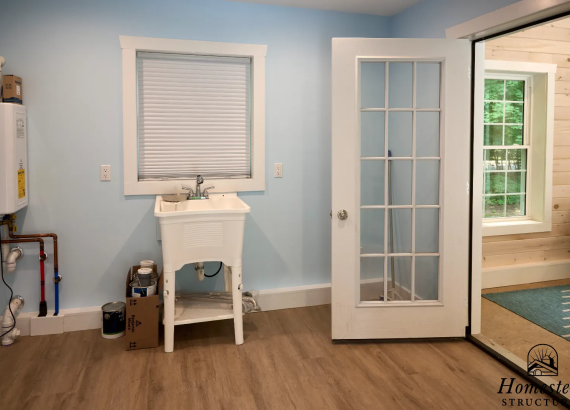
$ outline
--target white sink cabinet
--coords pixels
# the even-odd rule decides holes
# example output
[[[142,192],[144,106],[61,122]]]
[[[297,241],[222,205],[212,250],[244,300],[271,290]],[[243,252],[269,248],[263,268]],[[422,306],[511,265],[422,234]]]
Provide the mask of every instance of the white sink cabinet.
[[[174,345],[174,328],[178,325],[234,318],[235,340],[237,345],[243,344],[242,287],[242,256],[245,218],[250,211],[250,207],[234,194],[212,194],[209,199],[167,202],[157,195],[154,212],[159,221],[161,233],[164,270],[164,304],[165,352],[172,352]],[[233,293],[233,309],[210,302],[196,302],[182,299],[175,301],[175,272],[181,269],[185,264],[220,260],[224,265],[226,291]]]

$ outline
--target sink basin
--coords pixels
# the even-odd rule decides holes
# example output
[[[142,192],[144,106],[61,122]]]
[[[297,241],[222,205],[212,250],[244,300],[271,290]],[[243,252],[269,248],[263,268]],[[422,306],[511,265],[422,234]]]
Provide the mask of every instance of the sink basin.
[[[165,201],[160,195],[156,197],[154,213],[160,224],[164,265],[164,270],[178,270],[188,263],[215,261],[220,261],[229,266],[241,266],[245,217],[250,211],[250,207],[234,194],[212,194],[209,199],[195,200],[182,200],[178,202]]]
[[[249,213],[251,208],[236,196],[230,195],[211,195],[210,199],[194,200],[187,200],[182,196],[177,197],[181,197],[179,202],[175,202],[171,201],[173,196],[169,196],[168,201],[164,201],[162,197],[157,197],[157,207],[155,207],[155,216],[160,217],[175,216],[197,214],[201,214],[236,213]]]

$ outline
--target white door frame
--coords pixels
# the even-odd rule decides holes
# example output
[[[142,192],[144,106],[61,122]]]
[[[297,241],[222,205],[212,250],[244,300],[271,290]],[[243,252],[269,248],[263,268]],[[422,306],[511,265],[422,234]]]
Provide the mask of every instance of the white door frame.
[[[561,14],[570,11],[570,0],[523,0],[458,25],[446,29],[446,37],[450,39],[466,39],[475,40],[491,36]],[[470,331],[473,336],[481,333],[481,296],[482,274],[482,210],[478,200],[477,195],[473,195],[471,267],[471,304]],[[484,74],[485,48],[484,43],[475,43],[474,76],[475,80],[474,101],[482,100],[484,89]],[[482,131],[483,105],[473,107],[474,123],[474,136],[473,147],[482,147]],[[472,192],[480,192],[482,185],[482,162],[473,160],[473,183]]]
[[[570,11],[570,0],[523,0],[518,2],[483,15],[463,23],[450,27],[446,31],[446,38],[455,39],[465,39],[476,40],[482,38],[491,36],[523,26],[543,19],[547,19],[566,12]]]

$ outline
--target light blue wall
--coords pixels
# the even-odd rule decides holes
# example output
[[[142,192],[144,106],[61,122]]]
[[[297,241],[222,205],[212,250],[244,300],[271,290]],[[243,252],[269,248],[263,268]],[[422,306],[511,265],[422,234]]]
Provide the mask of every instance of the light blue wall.
[[[25,103],[29,111],[30,206],[17,214],[20,232],[56,232],[60,237],[61,308],[93,306],[122,299],[126,272],[129,266],[145,258],[161,261],[160,245],[155,239],[154,197],[127,197],[123,196],[121,53],[118,36],[127,35],[264,44],[268,45],[266,79],[266,192],[240,195],[253,209],[246,222],[244,252],[244,285],[246,289],[265,289],[324,283],[330,282],[331,116],[331,37],[388,37],[388,18],[210,0],[126,1],[11,1],[3,6],[0,16],[0,54],[8,59],[3,74],[15,73],[23,78]],[[26,254],[16,273],[6,279],[27,300],[25,311],[38,311],[39,272],[36,246],[24,246]],[[112,165],[112,182],[99,182],[100,164]],[[178,278],[185,277],[185,286],[195,286],[194,273],[187,267]],[[284,179],[273,179],[274,162],[284,163]],[[48,280],[46,293],[49,307],[53,309],[53,283]],[[221,276],[202,283],[202,288],[222,286]],[[45,273],[52,274],[51,243]],[[8,293],[1,287],[0,306],[6,305]],[[211,274],[216,267],[210,264],[207,269]]]
[[[330,107],[331,37],[444,37],[446,28],[514,2],[510,0],[425,0],[392,18],[278,7],[214,0],[119,1],[103,0],[23,0],[4,4],[0,16],[0,52],[8,61],[2,72],[20,75],[24,81],[24,99],[29,112],[30,207],[18,213],[20,232],[56,232],[60,238],[60,271],[63,276],[61,308],[95,306],[122,298],[124,279],[129,266],[142,259],[162,260],[153,213],[153,197],[124,197],[122,178],[122,107],[120,35],[144,36],[264,44],[268,45],[267,65],[266,140],[266,192],[240,195],[253,209],[247,220],[244,250],[244,285],[246,289],[266,289],[330,282]],[[27,300],[25,311],[36,311],[39,298],[37,248],[25,245],[26,256],[15,274],[7,277],[8,283]],[[193,273],[187,267],[179,276],[179,285],[204,289],[222,286],[221,277],[196,284]],[[99,182],[100,164],[112,164],[112,183]],[[272,166],[276,162],[284,163],[284,179],[273,179]],[[49,307],[53,308],[53,284],[48,280],[46,293]],[[9,294],[2,288],[0,292],[0,306],[5,306]],[[45,274],[52,274],[51,242]],[[208,264],[208,273],[216,267]]]
[[[445,30],[450,27],[465,22],[513,3],[519,0],[423,0],[395,16],[391,18],[390,25],[390,36],[396,38],[445,38]]]

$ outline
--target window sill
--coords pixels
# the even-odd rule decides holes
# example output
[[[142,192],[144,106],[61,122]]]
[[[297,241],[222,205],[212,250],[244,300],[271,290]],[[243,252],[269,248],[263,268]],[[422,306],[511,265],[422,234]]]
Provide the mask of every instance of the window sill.
[[[139,181],[131,183],[124,183],[124,195],[158,195],[184,193],[183,184],[195,188],[195,180],[168,180],[166,181]],[[208,191],[212,193],[241,192],[256,191],[265,191],[265,180],[260,178],[240,179],[209,179],[205,178],[203,188],[212,184],[216,187]]]
[[[482,230],[483,236],[494,236],[507,235],[531,233],[544,232],[549,232],[552,228],[552,224],[549,222],[543,222],[532,220],[520,220],[516,221],[485,222],[484,221]]]

